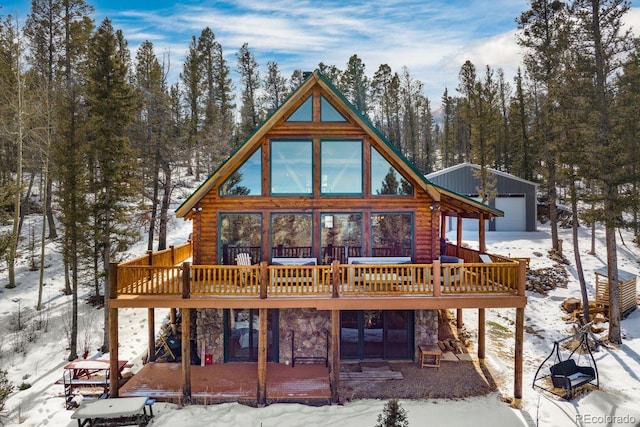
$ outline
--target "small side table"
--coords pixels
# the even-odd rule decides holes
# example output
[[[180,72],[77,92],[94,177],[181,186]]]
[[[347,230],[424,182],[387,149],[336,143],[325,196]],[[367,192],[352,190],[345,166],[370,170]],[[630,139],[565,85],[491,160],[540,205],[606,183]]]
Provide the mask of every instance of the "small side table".
[[[442,353],[440,349],[437,345],[418,345],[419,355],[419,363],[421,368],[426,367],[432,367],[439,368],[440,364],[441,355]]]

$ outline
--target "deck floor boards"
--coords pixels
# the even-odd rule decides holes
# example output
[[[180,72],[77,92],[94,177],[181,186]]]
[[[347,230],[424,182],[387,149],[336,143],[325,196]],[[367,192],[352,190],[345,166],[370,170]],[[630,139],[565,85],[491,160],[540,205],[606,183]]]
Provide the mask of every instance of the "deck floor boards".
[[[198,402],[255,402],[257,393],[257,363],[226,363],[203,366],[191,365],[191,381],[192,399]],[[327,402],[330,398],[330,391],[328,369],[323,365],[297,365],[294,369],[290,366],[269,362],[267,369],[267,401],[307,402],[315,400]],[[180,363],[148,363],[119,389],[119,397],[147,396],[162,401],[180,402],[182,395],[182,373]]]

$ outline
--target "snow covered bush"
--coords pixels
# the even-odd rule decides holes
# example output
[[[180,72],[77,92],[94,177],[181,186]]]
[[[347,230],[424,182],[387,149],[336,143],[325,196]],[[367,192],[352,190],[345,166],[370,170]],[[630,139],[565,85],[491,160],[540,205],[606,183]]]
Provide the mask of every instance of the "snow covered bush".
[[[5,403],[13,389],[13,387],[10,383],[7,377],[7,371],[0,368],[0,411],[4,410]]]

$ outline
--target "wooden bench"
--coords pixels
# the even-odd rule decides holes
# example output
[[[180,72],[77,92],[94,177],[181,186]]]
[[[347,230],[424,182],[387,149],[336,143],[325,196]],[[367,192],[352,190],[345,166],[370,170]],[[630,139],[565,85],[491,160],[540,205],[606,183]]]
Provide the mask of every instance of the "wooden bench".
[[[421,368],[426,367],[432,367],[439,368],[442,353],[440,349],[437,345],[426,345],[422,344],[418,346],[419,356],[419,364]]]

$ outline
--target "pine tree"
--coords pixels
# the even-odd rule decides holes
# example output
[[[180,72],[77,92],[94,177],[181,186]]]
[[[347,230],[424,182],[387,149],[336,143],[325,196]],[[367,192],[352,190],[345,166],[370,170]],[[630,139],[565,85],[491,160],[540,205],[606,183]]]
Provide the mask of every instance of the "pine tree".
[[[187,122],[188,136],[186,140],[187,145],[186,150],[190,153],[187,165],[187,173],[194,176],[197,182],[200,180],[200,159],[198,136],[201,126],[201,112],[202,108],[201,103],[201,98],[203,94],[202,88],[203,86],[201,60],[198,49],[198,45],[196,37],[192,36],[189,46],[187,55],[183,64],[183,70],[180,76],[184,90],[184,100],[187,106]]]
[[[522,13],[516,20],[523,34],[518,37],[518,44],[526,49],[524,63],[529,76],[541,86],[535,100],[537,105],[532,137],[537,140],[544,157],[545,173],[544,182],[546,186],[552,242],[552,249],[558,251],[557,178],[556,174],[557,166],[557,136],[553,127],[555,112],[554,105],[557,100],[557,91],[560,86],[559,79],[563,55],[567,48],[566,41],[565,6],[563,2],[555,0],[532,0],[529,10]]]
[[[150,210],[147,250],[153,250],[153,244],[158,221],[158,210],[160,206],[159,194],[162,181],[160,174],[162,165],[170,154],[168,140],[168,101],[165,84],[165,74],[154,52],[152,42],[146,41],[140,45],[136,55],[136,72],[135,77],[136,87],[141,96],[142,107],[137,117],[138,139],[137,149],[141,154],[141,166],[143,177],[141,181],[144,185],[143,194],[152,202],[147,206]],[[159,242],[159,250],[166,246],[166,242]],[[151,195],[146,194],[149,187],[151,191]]]
[[[262,120],[261,108],[259,102],[260,76],[258,66],[254,54],[250,51],[247,43],[244,44],[236,55],[237,64],[236,69],[240,77],[242,97],[242,103],[240,108],[239,141],[244,141],[257,127]]]
[[[531,124],[531,111],[530,98],[526,92],[524,86],[524,78],[519,67],[515,77],[515,96],[511,99],[509,110],[510,125],[508,138],[509,142],[509,149],[511,153],[511,172],[515,175],[530,181],[534,181],[534,174],[537,157],[536,146],[532,142],[529,131]]]
[[[383,409],[383,413],[378,415],[376,427],[408,427],[409,425],[406,411],[399,403],[397,399],[390,399],[385,405]]]
[[[203,87],[201,103],[204,107],[204,116],[202,128],[198,139],[201,141],[202,153],[198,154],[205,160],[207,174],[216,169],[223,160],[228,157],[231,150],[234,126],[233,119],[234,115],[233,92],[233,86],[229,76],[230,70],[223,53],[222,46],[216,41],[213,33],[209,28],[205,28],[198,40],[198,54],[200,59]]]
[[[352,55],[348,61],[346,70],[340,75],[341,81],[341,87],[345,96],[363,116],[367,116],[369,107],[368,105],[369,91],[369,80],[366,74],[366,66],[357,55]]]
[[[289,93],[286,80],[280,73],[277,62],[269,61],[267,64],[267,74],[263,81],[264,93],[265,93],[263,103],[266,114],[269,114],[276,110],[282,103]]]
[[[104,280],[104,294],[105,300],[109,298],[109,265],[111,261],[113,248],[117,251],[125,247],[133,238],[132,230],[127,228],[129,224],[127,205],[137,193],[135,187],[135,175],[130,172],[134,169],[136,156],[131,147],[127,132],[138,106],[135,91],[129,83],[129,54],[126,42],[121,31],[115,32],[108,17],[102,23],[92,38],[90,45],[89,58],[90,67],[87,79],[86,91],[88,114],[87,132],[95,164],[93,181],[94,211],[94,243],[99,250]],[[107,351],[109,346],[108,325],[109,310],[105,310],[105,331],[102,351]]]

